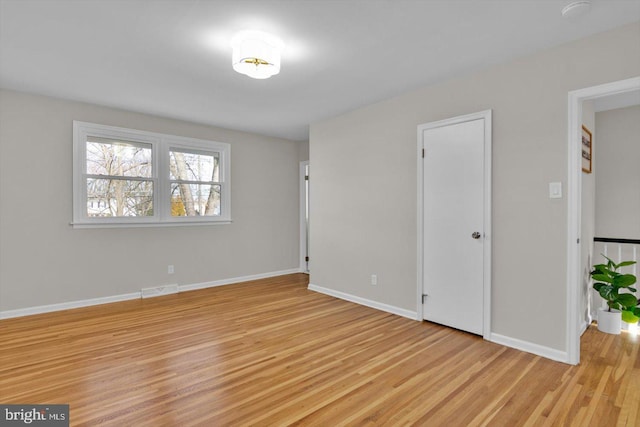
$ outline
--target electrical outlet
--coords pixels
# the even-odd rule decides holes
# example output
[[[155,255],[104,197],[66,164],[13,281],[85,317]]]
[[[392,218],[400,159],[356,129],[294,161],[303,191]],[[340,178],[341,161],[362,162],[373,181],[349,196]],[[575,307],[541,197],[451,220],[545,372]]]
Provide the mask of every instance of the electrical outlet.
[[[168,265],[168,274],[174,274],[174,265]]]
[[[377,285],[377,276],[376,274],[372,274],[371,277],[371,285]]]

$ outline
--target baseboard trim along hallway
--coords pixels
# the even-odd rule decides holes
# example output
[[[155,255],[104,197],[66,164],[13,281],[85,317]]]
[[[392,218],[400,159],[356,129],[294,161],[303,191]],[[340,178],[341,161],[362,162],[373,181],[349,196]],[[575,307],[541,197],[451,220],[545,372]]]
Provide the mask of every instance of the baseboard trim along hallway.
[[[6,319],[71,309],[124,301],[142,298],[143,289],[141,291],[124,294],[86,299],[24,308],[4,311],[0,311],[0,319]],[[301,272],[299,268],[285,270],[243,276],[193,284],[182,285],[178,285],[178,292],[189,291],[232,284],[254,280],[279,276]],[[160,285],[156,288],[162,288],[176,285]]]
[[[312,284],[308,284],[308,289],[317,292],[362,305],[404,317],[414,320],[421,320],[415,311],[404,309],[387,304],[382,303],[335,290]]]

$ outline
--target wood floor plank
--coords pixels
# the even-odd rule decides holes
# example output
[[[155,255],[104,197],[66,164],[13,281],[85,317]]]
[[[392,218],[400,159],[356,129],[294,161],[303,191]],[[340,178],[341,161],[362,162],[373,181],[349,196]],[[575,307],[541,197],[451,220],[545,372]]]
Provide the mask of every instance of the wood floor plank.
[[[591,326],[582,337],[581,365],[570,366],[485,341],[479,337],[426,322],[417,322],[306,290],[309,276],[296,274],[142,300],[128,301],[0,321],[2,344],[0,355],[0,403],[70,403],[71,426],[284,426],[588,426],[640,426],[640,340],[626,332],[618,336],[603,334]]]

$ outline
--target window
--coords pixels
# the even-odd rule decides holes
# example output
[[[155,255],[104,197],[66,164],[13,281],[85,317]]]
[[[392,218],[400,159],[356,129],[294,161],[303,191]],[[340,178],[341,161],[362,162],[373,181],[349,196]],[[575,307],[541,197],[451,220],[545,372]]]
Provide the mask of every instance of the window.
[[[220,193],[221,185],[219,179],[219,157],[217,153],[206,153],[190,151],[179,149],[170,149],[171,215],[176,216],[215,216],[220,215]]]
[[[193,139],[74,121],[74,212],[73,225],[79,227],[140,225],[138,226],[220,223],[230,223],[230,148],[229,144]]]
[[[152,144],[146,143],[137,144],[129,141],[124,141],[88,136],[86,140],[86,179],[87,217],[144,217],[153,215],[153,192],[154,186],[152,160]]]

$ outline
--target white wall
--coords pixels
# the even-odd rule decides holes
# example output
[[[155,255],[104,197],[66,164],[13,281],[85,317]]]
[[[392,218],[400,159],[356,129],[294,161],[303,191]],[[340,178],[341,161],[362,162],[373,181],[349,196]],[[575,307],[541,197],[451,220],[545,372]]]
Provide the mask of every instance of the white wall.
[[[298,143],[298,160],[301,161],[308,161],[309,159],[309,142],[307,141],[302,141]]]
[[[596,178],[597,196],[596,219],[596,233],[598,237],[633,239],[640,239],[640,106],[630,107],[600,112],[596,113],[596,124],[600,143],[597,156]]]
[[[417,173],[416,146],[416,128],[419,124],[493,108],[493,270],[492,333],[528,342],[549,350],[565,351],[566,301],[567,199],[548,199],[548,182],[567,180],[567,100],[569,91],[640,75],[640,22],[605,33],[577,41],[477,73],[418,90],[311,125],[310,134],[310,161],[313,166],[311,220],[312,284],[406,310],[416,310]],[[369,278],[372,273],[378,274],[378,286],[371,286]]]
[[[282,271],[299,268],[299,213],[298,176],[300,143],[75,102],[2,90],[0,98],[0,311],[10,310],[132,293],[142,288],[170,284],[186,285]],[[231,171],[232,225],[107,229],[73,229],[69,224],[72,219],[72,120],[76,120],[231,143]],[[175,275],[167,275],[168,264],[175,265]]]

